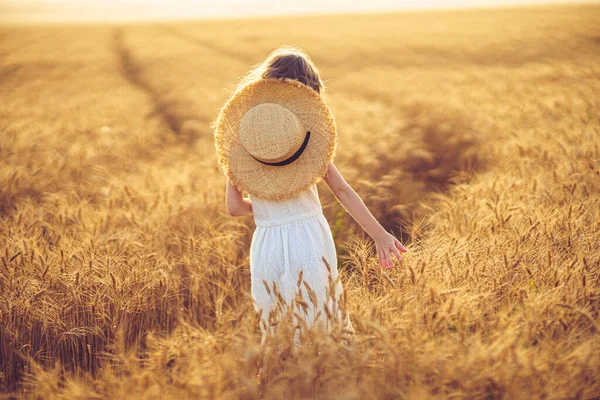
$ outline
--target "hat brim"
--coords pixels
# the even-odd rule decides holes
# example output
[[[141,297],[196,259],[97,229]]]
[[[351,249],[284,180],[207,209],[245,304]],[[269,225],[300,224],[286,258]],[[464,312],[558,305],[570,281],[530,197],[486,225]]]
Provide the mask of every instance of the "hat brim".
[[[269,200],[283,200],[294,196],[315,183],[326,174],[328,164],[333,160],[336,144],[336,127],[335,120],[328,106],[319,94],[311,88],[295,80],[264,78],[249,83],[235,92],[221,110],[218,117],[214,134],[216,151],[219,164],[228,178],[236,187],[247,192],[252,196]],[[239,134],[241,120],[249,109],[263,103],[275,103],[288,109],[298,117],[306,130],[311,132],[310,139],[304,151],[297,160],[286,166],[270,166],[257,161],[241,144]]]

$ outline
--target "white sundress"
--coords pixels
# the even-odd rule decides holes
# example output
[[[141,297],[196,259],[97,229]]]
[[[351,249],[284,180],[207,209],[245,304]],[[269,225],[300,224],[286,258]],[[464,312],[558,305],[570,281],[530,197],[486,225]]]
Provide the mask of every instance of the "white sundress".
[[[256,229],[253,235],[250,250],[251,289],[255,310],[262,311],[261,318],[264,323],[261,327],[264,342],[269,326],[269,312],[276,307],[276,297],[273,290],[273,282],[286,302],[290,302],[298,290],[299,271],[303,271],[302,278],[316,294],[318,308],[314,308],[303,283],[300,292],[304,301],[309,306],[306,313],[302,308],[296,309],[309,325],[322,320],[328,330],[327,319],[323,305],[328,298],[327,293],[329,281],[327,268],[322,258],[326,258],[331,270],[331,278],[334,282],[338,278],[336,250],[331,231],[327,221],[323,214],[315,183],[295,197],[284,201],[273,201],[257,198],[251,198]],[[343,317],[341,311],[329,297],[328,307],[339,318]],[[335,295],[338,302],[342,291],[342,284],[339,280],[335,287]],[[295,346],[299,345],[299,332],[295,331],[294,339]],[[269,283],[270,293],[266,289],[263,280]],[[353,331],[349,318],[346,326]],[[315,318],[320,310],[320,315]]]

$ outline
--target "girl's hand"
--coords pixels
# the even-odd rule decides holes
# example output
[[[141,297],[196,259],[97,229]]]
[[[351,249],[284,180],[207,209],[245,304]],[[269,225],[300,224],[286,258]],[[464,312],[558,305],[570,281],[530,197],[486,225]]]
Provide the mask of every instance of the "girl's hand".
[[[380,265],[382,269],[390,269],[393,267],[393,263],[391,254],[392,252],[399,261],[403,260],[400,252],[407,252],[407,249],[392,235],[386,232],[380,237],[375,237],[374,239],[377,251],[378,260]]]
[[[368,209],[362,200],[344,179],[333,163],[328,164],[327,174],[323,178],[336,197],[342,205],[361,226],[374,241],[376,245],[379,263],[383,269],[389,269],[393,267],[392,257],[390,253],[394,253],[399,262],[403,259],[399,253],[407,251],[401,243],[385,230],[373,216]]]

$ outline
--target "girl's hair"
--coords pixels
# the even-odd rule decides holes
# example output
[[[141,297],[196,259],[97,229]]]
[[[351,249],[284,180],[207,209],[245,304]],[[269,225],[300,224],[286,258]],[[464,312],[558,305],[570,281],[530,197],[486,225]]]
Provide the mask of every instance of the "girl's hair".
[[[248,83],[259,78],[269,78],[292,79],[297,80],[313,89],[320,94],[324,91],[325,87],[320,77],[320,73],[310,58],[306,51],[299,47],[293,46],[283,46],[271,52],[267,58],[263,62],[251,69],[249,73],[240,80],[237,85],[236,90]]]
[[[295,46],[283,46],[272,51],[266,59],[261,63],[252,67],[248,73],[240,78],[230,96],[231,99],[236,93],[240,89],[251,82],[261,78],[295,79],[310,87],[320,94],[324,93],[325,87],[322,81],[318,70],[306,52],[302,48]],[[211,128],[215,130],[218,120],[218,115],[210,124]]]

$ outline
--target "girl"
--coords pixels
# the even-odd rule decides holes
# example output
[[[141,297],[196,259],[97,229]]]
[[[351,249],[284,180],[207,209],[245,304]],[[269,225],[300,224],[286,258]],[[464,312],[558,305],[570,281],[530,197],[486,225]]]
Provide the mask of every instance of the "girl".
[[[263,343],[270,323],[269,315],[276,310],[276,291],[288,303],[304,288],[314,296],[305,297],[304,317],[309,324],[320,321],[326,313],[324,308],[337,313],[336,302],[328,297],[328,269],[334,282],[338,277],[336,251],[330,228],[323,214],[315,183],[322,178],[343,206],[375,242],[380,266],[385,269],[393,268],[392,253],[399,261],[403,259],[400,253],[408,250],[379,224],[353,189],[349,186],[333,163],[336,140],[335,119],[320,94],[325,90],[318,71],[304,50],[293,47],[283,47],[276,50],[244,79],[221,110],[215,124],[215,145],[219,163],[228,178],[226,189],[226,207],[231,216],[253,215],[257,226],[252,238],[250,252],[251,290],[256,310],[261,312]],[[339,297],[343,291],[339,279],[335,287],[335,296]],[[299,345],[299,335],[294,336],[295,345]],[[243,197],[242,192],[247,192],[250,197]],[[301,279],[305,285],[297,285]]]

